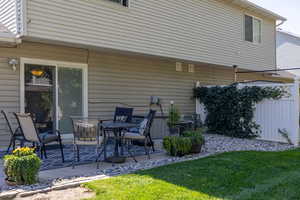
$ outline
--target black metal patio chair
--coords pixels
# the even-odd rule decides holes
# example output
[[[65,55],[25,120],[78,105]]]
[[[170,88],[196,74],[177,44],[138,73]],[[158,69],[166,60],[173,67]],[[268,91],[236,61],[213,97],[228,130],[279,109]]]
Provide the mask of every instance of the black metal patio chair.
[[[133,108],[121,107],[116,107],[114,114],[114,115],[113,119],[111,119],[101,120],[101,123],[109,121],[118,122],[131,123],[133,118],[133,113],[134,109]],[[107,139],[116,137],[114,136],[116,135],[112,133],[113,130],[109,129],[104,129],[100,131],[102,131],[105,136],[106,134]],[[123,147],[120,143],[121,149],[121,154],[123,154]],[[105,149],[105,153],[106,155],[106,151]],[[106,146],[105,147],[106,149]]]
[[[6,122],[7,126],[9,130],[10,136],[10,140],[9,145],[7,149],[6,153],[9,153],[11,146],[12,148],[12,150],[14,150],[16,145],[16,141],[18,141],[19,142],[21,147],[24,145],[25,139],[22,133],[21,132],[19,127],[14,130],[6,112],[3,110],[2,109],[1,113],[3,116]]]
[[[63,147],[61,139],[61,135],[59,131],[57,130],[53,133],[45,132],[47,133],[39,133],[39,132],[35,126],[32,118],[30,114],[26,114],[14,113],[16,117],[21,131],[24,136],[24,137],[27,142],[31,142],[37,144],[39,148],[40,156],[43,159],[44,156],[47,160],[46,145],[53,142],[57,142],[59,144],[61,152],[62,162],[64,162],[64,158]]]
[[[144,118],[140,124],[137,133],[136,131],[132,132],[129,130],[130,131],[125,131],[122,136],[122,140],[127,144],[127,148],[128,152],[133,158],[136,162],[138,162],[137,161],[131,151],[131,148],[130,148],[134,141],[142,141],[144,144],[145,152],[149,159],[150,159],[149,143],[152,147],[154,151],[154,144],[151,137],[151,129],[153,121],[155,117],[156,111],[154,110],[150,110],[149,113],[146,118]]]

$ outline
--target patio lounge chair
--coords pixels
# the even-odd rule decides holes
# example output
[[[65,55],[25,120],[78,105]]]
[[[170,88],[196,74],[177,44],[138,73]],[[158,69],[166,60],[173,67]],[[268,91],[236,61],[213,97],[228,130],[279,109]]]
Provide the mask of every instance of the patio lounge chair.
[[[61,136],[59,131],[56,131],[56,133],[47,133],[49,132],[43,133],[39,133],[35,126],[32,118],[30,114],[26,114],[14,113],[16,117],[19,124],[20,129],[26,141],[31,142],[32,142],[38,145],[40,154],[40,156],[43,160],[43,155],[47,160],[46,148],[46,144],[48,144],[54,142],[58,142],[61,152],[62,162],[64,162],[64,158],[63,147],[61,140]]]
[[[73,148],[74,156],[72,164],[73,170],[75,167],[75,162],[76,156],[78,162],[80,161],[80,157],[79,146],[82,145],[94,145],[96,146],[95,150],[96,156],[97,168],[98,170],[99,166],[100,157],[104,151],[104,147],[106,143],[106,139],[105,135],[100,135],[100,125],[99,127],[100,120],[96,119],[87,118],[79,117],[71,117],[71,119],[73,127]],[[103,146],[102,150],[100,151],[101,146]]]
[[[10,121],[8,118],[8,117],[7,113],[3,110],[2,109],[1,113],[3,116],[7,124],[10,134],[10,142],[8,147],[6,153],[9,153],[11,146],[13,151],[15,149],[16,141],[19,141],[20,143],[21,148],[24,145],[25,139],[22,133],[21,132],[19,126],[14,132]]]
[[[144,143],[145,152],[149,159],[150,159],[149,143],[151,145],[154,150],[154,145],[152,141],[150,133],[152,124],[155,117],[156,111],[152,110],[150,110],[148,116],[141,121],[143,122],[141,122],[137,132],[134,132],[126,131],[123,133],[122,140],[126,142],[124,143],[127,143],[127,148],[129,153],[133,158],[133,159],[137,162],[135,158],[130,150],[130,143],[132,143],[134,141],[143,141]]]

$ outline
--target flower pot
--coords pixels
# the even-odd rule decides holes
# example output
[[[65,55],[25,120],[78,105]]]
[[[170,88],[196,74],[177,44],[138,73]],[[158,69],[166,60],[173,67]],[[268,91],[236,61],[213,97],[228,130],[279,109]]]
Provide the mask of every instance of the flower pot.
[[[169,131],[170,135],[179,135],[179,128],[177,127],[171,127],[173,128],[169,127]]]
[[[191,153],[196,154],[201,153],[202,145],[203,144],[193,144],[191,148]]]
[[[11,181],[7,178],[5,180],[6,185],[11,186],[17,186],[18,185],[17,182]]]

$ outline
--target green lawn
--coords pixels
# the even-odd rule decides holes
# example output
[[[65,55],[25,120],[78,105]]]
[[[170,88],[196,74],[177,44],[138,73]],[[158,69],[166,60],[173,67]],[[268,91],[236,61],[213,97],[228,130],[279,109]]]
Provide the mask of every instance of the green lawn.
[[[198,160],[175,164],[144,171],[137,172],[137,173],[89,183],[85,185],[95,191],[97,195],[94,199],[105,200],[209,200],[218,200],[222,199],[231,200],[285,200],[300,199],[300,149],[289,151],[276,153],[272,152],[239,152],[227,153]]]

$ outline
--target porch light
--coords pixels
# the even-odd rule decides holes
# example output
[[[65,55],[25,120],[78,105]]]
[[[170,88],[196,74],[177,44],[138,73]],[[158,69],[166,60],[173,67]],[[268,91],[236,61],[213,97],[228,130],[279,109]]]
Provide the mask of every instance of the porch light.
[[[33,69],[35,70],[31,70],[31,74],[35,76],[39,77],[43,75],[44,71],[39,69]]]
[[[11,65],[13,71],[15,72],[17,70],[17,66],[19,63],[17,59],[10,59],[9,61],[9,65]]]

